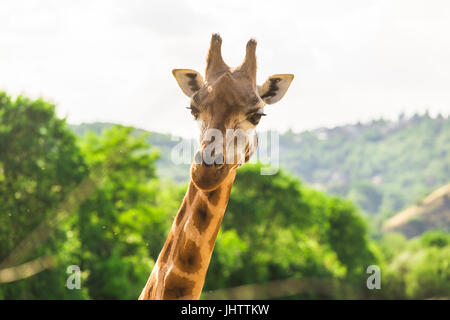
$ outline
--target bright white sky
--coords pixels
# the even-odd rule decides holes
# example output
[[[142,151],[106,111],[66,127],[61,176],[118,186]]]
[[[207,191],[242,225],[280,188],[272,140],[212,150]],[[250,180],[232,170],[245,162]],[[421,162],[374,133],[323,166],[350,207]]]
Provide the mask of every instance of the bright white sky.
[[[324,126],[332,126],[381,117],[396,118],[401,111],[407,114],[429,110],[431,114],[450,114],[450,1],[390,1],[364,1],[360,0],[338,1],[188,1],[100,0],[70,1],[54,0],[1,0],[0,5],[0,89],[14,95],[21,93],[34,97],[42,96],[57,104],[59,116],[67,117],[70,123],[109,121],[187,136],[196,135],[197,130],[186,107],[188,102],[170,73],[172,68],[192,68],[203,72],[211,33],[218,32],[223,36],[223,58],[231,65],[238,65],[244,57],[246,41],[251,37],[258,39],[259,82],[274,73],[294,73],[296,77],[285,97],[277,104],[266,108],[267,117],[261,122],[262,129],[293,129],[297,131]]]

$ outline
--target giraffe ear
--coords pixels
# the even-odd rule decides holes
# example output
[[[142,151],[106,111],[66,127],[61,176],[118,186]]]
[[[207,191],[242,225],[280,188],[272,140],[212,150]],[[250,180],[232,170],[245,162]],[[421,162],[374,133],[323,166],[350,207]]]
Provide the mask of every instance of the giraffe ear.
[[[203,77],[197,71],[189,69],[173,69],[172,72],[179,85],[182,90],[188,97],[192,97],[195,92],[199,90],[202,85],[203,81]]]
[[[261,98],[268,104],[272,104],[278,101],[284,96],[288,89],[294,77],[294,74],[277,74],[269,77],[262,86],[258,86],[258,92]]]

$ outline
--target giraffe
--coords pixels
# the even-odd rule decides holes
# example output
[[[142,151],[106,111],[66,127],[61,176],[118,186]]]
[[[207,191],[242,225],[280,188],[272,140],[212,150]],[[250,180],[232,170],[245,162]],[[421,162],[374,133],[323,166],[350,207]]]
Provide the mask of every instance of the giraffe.
[[[278,74],[271,76],[259,87],[256,83],[256,40],[250,39],[247,44],[245,58],[241,65],[231,69],[224,61],[221,54],[222,38],[217,34],[213,34],[211,40],[206,62],[205,81],[199,72],[189,69],[174,69],[172,72],[183,93],[190,98],[190,110],[193,118],[201,124],[199,146],[190,169],[190,180],[186,194],[175,218],[165,243],[139,299],[143,300],[152,299],[199,299],[201,294],[217,235],[226,209],[237,168],[249,161],[257,146],[257,137],[254,130],[264,113],[264,106],[279,101],[284,95],[294,77],[292,74]],[[228,131],[244,130],[251,133],[244,135],[242,153],[236,146],[236,137],[231,138],[232,148],[229,140],[225,141],[209,134],[210,130],[226,136]],[[211,161],[206,161],[208,147]],[[215,148],[211,148],[215,141]]]

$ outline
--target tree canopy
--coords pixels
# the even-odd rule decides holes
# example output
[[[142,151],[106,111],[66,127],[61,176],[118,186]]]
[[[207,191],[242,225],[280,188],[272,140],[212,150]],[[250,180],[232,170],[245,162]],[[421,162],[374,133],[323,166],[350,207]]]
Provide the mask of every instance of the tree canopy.
[[[130,127],[114,126],[98,133],[89,131],[78,137],[71,133],[64,119],[58,119],[53,105],[41,99],[33,100],[20,96],[15,99],[0,91],[0,299],[136,299],[143,288],[162,247],[187,186],[160,177],[156,169],[159,155],[145,134]],[[450,296],[449,278],[450,242],[448,232],[431,231],[409,241],[399,234],[372,234],[366,219],[349,199],[319,191],[303,183],[286,170],[280,170],[273,176],[260,175],[262,164],[251,164],[239,169],[208,271],[203,298],[243,285],[249,286],[294,283],[292,288],[256,292],[259,299],[271,298],[433,298]],[[366,289],[367,269],[371,265],[378,265],[382,271],[382,289],[373,291]],[[81,288],[72,290],[66,286],[67,268],[74,265],[81,269]],[[385,194],[363,185],[366,194]],[[379,140],[378,132],[373,132],[363,139]]]

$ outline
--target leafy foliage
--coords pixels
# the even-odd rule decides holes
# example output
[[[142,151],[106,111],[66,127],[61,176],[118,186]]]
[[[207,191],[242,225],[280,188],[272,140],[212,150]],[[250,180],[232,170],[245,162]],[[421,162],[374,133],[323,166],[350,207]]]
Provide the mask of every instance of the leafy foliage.
[[[50,255],[54,258],[53,266],[32,276],[9,283],[0,283],[0,299],[135,299],[139,294],[158,256],[186,189],[186,185],[177,185],[157,175],[158,154],[148,142],[150,138],[130,127],[114,126],[100,126],[97,133],[85,132],[77,139],[68,129],[66,123],[55,116],[54,106],[42,100],[30,100],[19,96],[15,101],[4,93],[0,93],[0,271]],[[272,176],[260,175],[261,164],[243,166],[238,172],[207,276],[205,291],[293,279],[309,281],[324,280],[321,285],[306,285],[307,290],[286,293],[282,298],[425,298],[450,296],[449,278],[450,242],[448,232],[427,232],[420,238],[409,240],[398,234],[382,234],[375,240],[370,239],[366,221],[351,202],[308,187],[283,169]],[[336,136],[326,140],[318,139],[315,133],[304,133],[300,142],[292,137],[294,144],[300,143],[305,167],[312,167],[317,156],[304,151],[318,141],[328,141],[318,145],[322,157],[312,175],[327,180],[326,163],[335,163],[358,182],[355,190],[345,184],[333,186],[375,210],[386,208],[387,190],[398,182],[419,186],[400,171],[398,180],[392,171],[380,187],[363,180],[373,175],[371,167],[357,161],[357,153],[351,153],[351,146]],[[377,128],[361,131],[352,143],[367,157],[368,150],[390,153],[389,157],[382,154],[375,156],[384,161],[394,154],[375,147],[390,135],[381,130],[387,123],[379,123]],[[370,293],[365,286],[367,277],[366,267],[373,264],[380,265],[382,272],[382,290]],[[80,265],[82,272],[82,290],[72,290],[65,287],[68,265]],[[449,169],[437,161],[424,183],[428,186],[438,183]],[[414,119],[416,124],[395,130],[398,134],[418,125],[425,135],[429,134],[431,119]],[[441,128],[433,131],[439,138],[440,148],[447,143],[447,120],[441,119]],[[394,193],[390,201],[404,203],[408,197]],[[332,158],[327,143],[335,144],[334,151],[343,157]],[[435,157],[447,157],[446,151],[439,152],[432,147]],[[158,136],[154,140],[163,145],[168,137]],[[39,238],[27,239],[40,229]],[[296,158],[286,152],[288,162]],[[415,164],[419,168],[426,157],[422,159]],[[353,173],[347,166],[359,167]],[[442,176],[434,175],[434,170],[441,172]]]
[[[33,101],[21,96],[14,100],[4,93],[0,91],[0,269],[22,264],[45,255],[55,256],[55,268],[43,272],[29,279],[0,285],[0,298],[28,298],[39,297],[43,299],[77,297],[79,292],[71,292],[60,285],[65,283],[65,267],[70,264],[70,247],[64,246],[66,239],[66,233],[62,226],[52,229],[50,234],[43,236],[44,242],[33,250],[29,256],[22,257],[21,253],[25,248],[17,249],[16,246],[23,241],[40,225],[53,218],[59,205],[83,178],[87,169],[81,153],[77,147],[75,137],[67,128],[65,121],[55,118],[54,106],[40,99]],[[63,250],[69,250],[63,255],[58,255]]]
[[[247,165],[239,170],[232,191],[226,214],[222,224],[224,232],[218,235],[217,247],[208,273],[206,289],[231,287],[245,284],[258,283],[295,277],[300,278],[321,277],[327,279],[338,279],[362,284],[363,271],[367,266],[376,262],[376,258],[369,245],[366,225],[354,207],[348,202],[335,197],[331,197],[302,185],[297,179],[282,171],[272,176],[260,175],[261,165]],[[328,298],[334,297],[335,292],[329,291]]]
[[[424,234],[420,237],[407,241],[403,235],[394,233],[386,235],[377,242],[380,247],[384,257],[382,277],[382,281],[384,287],[379,294],[380,297],[391,299],[404,299],[445,298],[450,296],[450,244],[449,240],[450,234],[438,231],[433,231]]]
[[[156,192],[151,182],[154,177],[154,162],[157,155],[153,153],[144,152],[148,147],[143,137],[137,138],[129,136],[132,128],[120,127],[114,127],[101,137],[89,133],[81,144],[86,161],[91,168],[101,166],[105,168],[105,176],[99,187],[79,209],[77,226],[79,229],[81,269],[88,270],[87,284],[90,297],[96,299],[135,298],[145,282],[145,275],[148,269],[153,263],[149,256],[143,234],[148,231],[142,228],[145,224],[145,218],[152,209]]]

